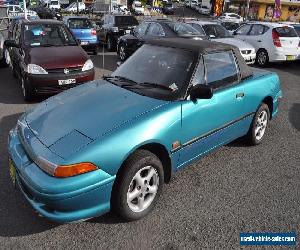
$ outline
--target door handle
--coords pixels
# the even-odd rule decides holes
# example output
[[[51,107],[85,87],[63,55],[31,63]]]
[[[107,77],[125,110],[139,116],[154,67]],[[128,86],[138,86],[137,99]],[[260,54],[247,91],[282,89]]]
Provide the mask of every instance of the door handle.
[[[263,42],[261,40],[257,40],[257,42]]]
[[[242,91],[241,93],[236,94],[236,98],[239,99],[243,98],[245,95]]]

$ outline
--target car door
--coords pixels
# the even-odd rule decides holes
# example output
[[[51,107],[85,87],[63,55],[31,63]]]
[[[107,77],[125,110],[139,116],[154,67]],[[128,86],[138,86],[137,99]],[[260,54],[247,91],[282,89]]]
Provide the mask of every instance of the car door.
[[[222,52],[203,54],[190,85],[202,84],[206,84],[210,86],[214,89],[214,96],[210,99],[198,99],[196,102],[188,99],[182,102],[182,131],[180,140],[181,146],[178,165],[179,168],[219,146],[229,142],[245,134],[248,130],[252,117],[248,118],[248,114],[245,114],[244,103],[244,85],[240,83],[240,74],[237,66],[236,59],[232,51],[226,51]]]
[[[21,74],[21,65],[23,64],[24,58],[24,54],[23,49],[21,43],[21,26],[20,24],[16,24],[15,27],[13,34],[13,38],[18,46],[19,47],[15,47],[11,48],[11,52],[10,53],[13,67],[15,72],[20,76]]]
[[[247,42],[248,42],[254,47],[256,51],[260,48],[265,47],[264,42],[264,33],[269,29],[267,26],[259,24],[253,24],[252,27],[249,32],[247,38]]]

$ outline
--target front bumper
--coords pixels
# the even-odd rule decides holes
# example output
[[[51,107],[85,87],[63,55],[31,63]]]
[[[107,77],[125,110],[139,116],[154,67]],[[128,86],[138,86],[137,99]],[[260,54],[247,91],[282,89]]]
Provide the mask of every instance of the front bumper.
[[[253,64],[255,63],[256,55],[255,53],[245,54],[241,53],[241,54],[244,59],[247,65],[248,64]]]
[[[26,79],[30,84],[34,90],[37,94],[55,94],[76,86],[86,82],[94,80],[95,73],[94,69],[82,72],[81,70],[75,71],[68,74],[59,71],[53,71],[47,74],[43,75],[38,75],[26,74],[25,80]],[[67,80],[69,79],[75,79],[76,83],[72,84],[64,85],[59,85],[58,80]]]
[[[21,191],[26,199],[37,212],[48,219],[53,221],[62,223],[83,220],[104,214],[110,210],[110,200],[111,192],[115,177],[108,174],[101,169],[81,175],[68,178],[56,178],[45,173],[30,159],[19,139],[17,129],[13,129],[9,135],[8,146],[9,156],[15,167],[16,171],[16,182]]]

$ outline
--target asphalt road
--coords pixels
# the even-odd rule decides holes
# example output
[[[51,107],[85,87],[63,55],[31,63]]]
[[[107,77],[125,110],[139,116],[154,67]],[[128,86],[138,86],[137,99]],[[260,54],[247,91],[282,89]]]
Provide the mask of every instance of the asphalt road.
[[[48,249],[52,248],[65,249],[83,248],[96,249],[149,249],[197,249],[205,247],[221,249],[239,248],[239,232],[263,231],[280,232],[297,231],[299,241],[300,223],[300,63],[286,63],[284,64],[274,64],[268,69],[278,73],[281,79],[284,96],[279,116],[272,121],[263,144],[255,147],[249,147],[239,140],[221,148],[181,171],[164,188],[157,206],[149,216],[139,221],[128,223],[123,222],[111,213],[84,222],[73,224],[54,224],[37,215],[24,199],[18,190],[14,190],[9,177],[7,158],[7,133],[16,123],[18,116],[37,103],[24,104],[19,84],[13,77],[9,68],[0,70],[0,249]],[[103,67],[101,54],[92,57],[97,70],[97,78],[115,69],[117,57],[113,52],[105,55],[105,68],[107,72],[99,69]],[[42,98],[35,102],[41,102]]]

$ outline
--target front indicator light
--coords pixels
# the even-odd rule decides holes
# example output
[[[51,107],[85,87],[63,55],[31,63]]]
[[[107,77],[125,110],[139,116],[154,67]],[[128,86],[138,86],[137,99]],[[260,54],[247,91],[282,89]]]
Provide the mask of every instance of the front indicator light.
[[[93,171],[98,169],[98,167],[91,163],[80,163],[76,164],[68,165],[57,166],[55,169],[54,175],[55,177],[59,177],[61,178],[74,176],[89,172]]]

